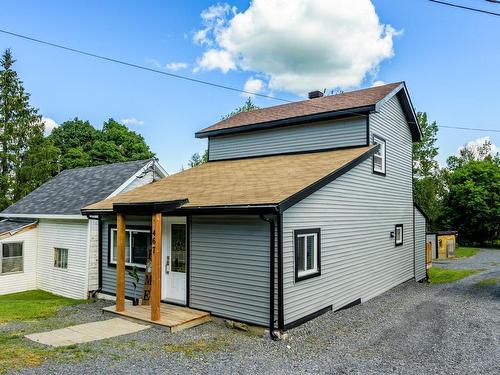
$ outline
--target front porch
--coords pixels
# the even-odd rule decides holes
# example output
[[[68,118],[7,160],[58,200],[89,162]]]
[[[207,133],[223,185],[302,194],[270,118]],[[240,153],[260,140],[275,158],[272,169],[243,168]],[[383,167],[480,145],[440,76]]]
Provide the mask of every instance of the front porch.
[[[139,305],[135,306],[127,304],[126,309],[117,312],[116,305],[106,307],[101,310],[128,318],[139,320],[168,328],[172,332],[176,332],[205,323],[211,320],[210,314],[207,312],[197,310],[165,303],[160,303],[160,314],[158,319],[153,320],[151,317],[151,306],[143,305]]]

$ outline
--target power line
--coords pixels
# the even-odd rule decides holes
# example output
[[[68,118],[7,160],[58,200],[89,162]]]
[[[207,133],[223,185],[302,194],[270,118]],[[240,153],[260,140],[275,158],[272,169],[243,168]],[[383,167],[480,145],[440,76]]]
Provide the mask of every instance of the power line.
[[[301,103],[313,107],[326,110],[330,110],[330,108],[323,107],[310,102],[311,101],[301,101],[299,102],[278,97],[269,95],[252,92],[229,86],[193,78],[182,75],[171,73],[121,60],[116,59],[77,49],[46,41],[20,34],[1,29],[0,28],[0,33],[2,33],[38,43],[76,53],[114,63],[155,73],[164,75],[170,77],[193,82],[231,91],[243,93],[280,101],[288,103]],[[470,130],[496,132],[500,132],[500,130],[473,128],[464,127],[446,126],[441,126],[438,127],[466,130]],[[367,117],[357,112],[343,111],[344,113],[362,117]],[[436,0],[428,0],[435,2],[441,2]]]
[[[477,131],[492,132],[499,132],[500,134],[500,130],[496,129],[475,128],[467,127],[451,126],[439,125],[437,126],[440,128],[448,128],[452,129],[469,130]]]
[[[428,0],[431,2],[449,6],[467,10],[482,13],[496,16],[500,16],[500,13],[498,13],[481,9],[475,8],[470,7],[456,4],[438,0]]]

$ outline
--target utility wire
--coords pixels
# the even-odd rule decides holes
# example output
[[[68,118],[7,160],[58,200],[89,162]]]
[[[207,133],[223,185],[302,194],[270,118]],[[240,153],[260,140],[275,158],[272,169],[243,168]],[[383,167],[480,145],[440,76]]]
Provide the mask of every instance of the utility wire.
[[[428,0],[431,2],[449,6],[467,10],[482,13],[496,16],[500,16],[500,13],[498,13],[481,9],[475,8],[470,7],[456,4],[438,0]]]
[[[456,126],[452,126],[438,125],[439,128],[447,128],[465,130],[483,131],[486,132],[496,132],[500,133],[500,130],[496,129],[475,128],[463,127]]]
[[[298,102],[274,96],[247,91],[233,87],[193,78],[182,75],[165,72],[160,70],[120,60],[73,48],[35,38],[1,29],[0,28],[0,33],[2,33],[23,39],[42,44],[102,60],[115,63],[126,66],[164,75],[173,78],[181,79],[218,88],[257,96],[289,103],[304,104],[308,106],[326,110],[330,110],[330,108],[323,107],[310,102],[311,101],[302,101]],[[487,131],[494,132],[500,132],[500,130],[461,127],[447,126],[438,126],[440,127],[467,130]],[[345,111],[343,110],[344,113],[354,115],[358,117],[366,117],[366,115],[361,115],[357,112]],[[428,0],[432,1],[439,2],[434,0]]]

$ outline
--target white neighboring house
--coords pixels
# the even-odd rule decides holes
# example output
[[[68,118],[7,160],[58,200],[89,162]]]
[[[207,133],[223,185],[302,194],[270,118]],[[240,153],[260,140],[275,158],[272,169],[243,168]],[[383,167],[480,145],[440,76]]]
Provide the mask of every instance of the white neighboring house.
[[[151,159],[83,168],[65,170],[5,210],[0,213],[0,295],[35,289],[40,289],[70,298],[86,299],[90,293],[99,289],[99,237],[100,221],[81,216],[80,209],[88,205],[160,179],[168,175],[159,163]]]

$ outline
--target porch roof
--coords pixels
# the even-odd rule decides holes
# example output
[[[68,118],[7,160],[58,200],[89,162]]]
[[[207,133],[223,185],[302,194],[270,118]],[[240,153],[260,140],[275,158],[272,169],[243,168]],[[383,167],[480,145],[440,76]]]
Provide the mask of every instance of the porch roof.
[[[116,211],[119,206],[122,213],[125,207],[150,205],[161,208],[164,204],[169,210],[223,207],[248,207],[276,205],[282,205],[294,199],[298,201],[350,169],[373,154],[377,146],[367,146],[338,150],[297,154],[269,156],[234,160],[213,161],[169,176],[158,181],[92,204],[82,209],[83,214],[97,214]]]

